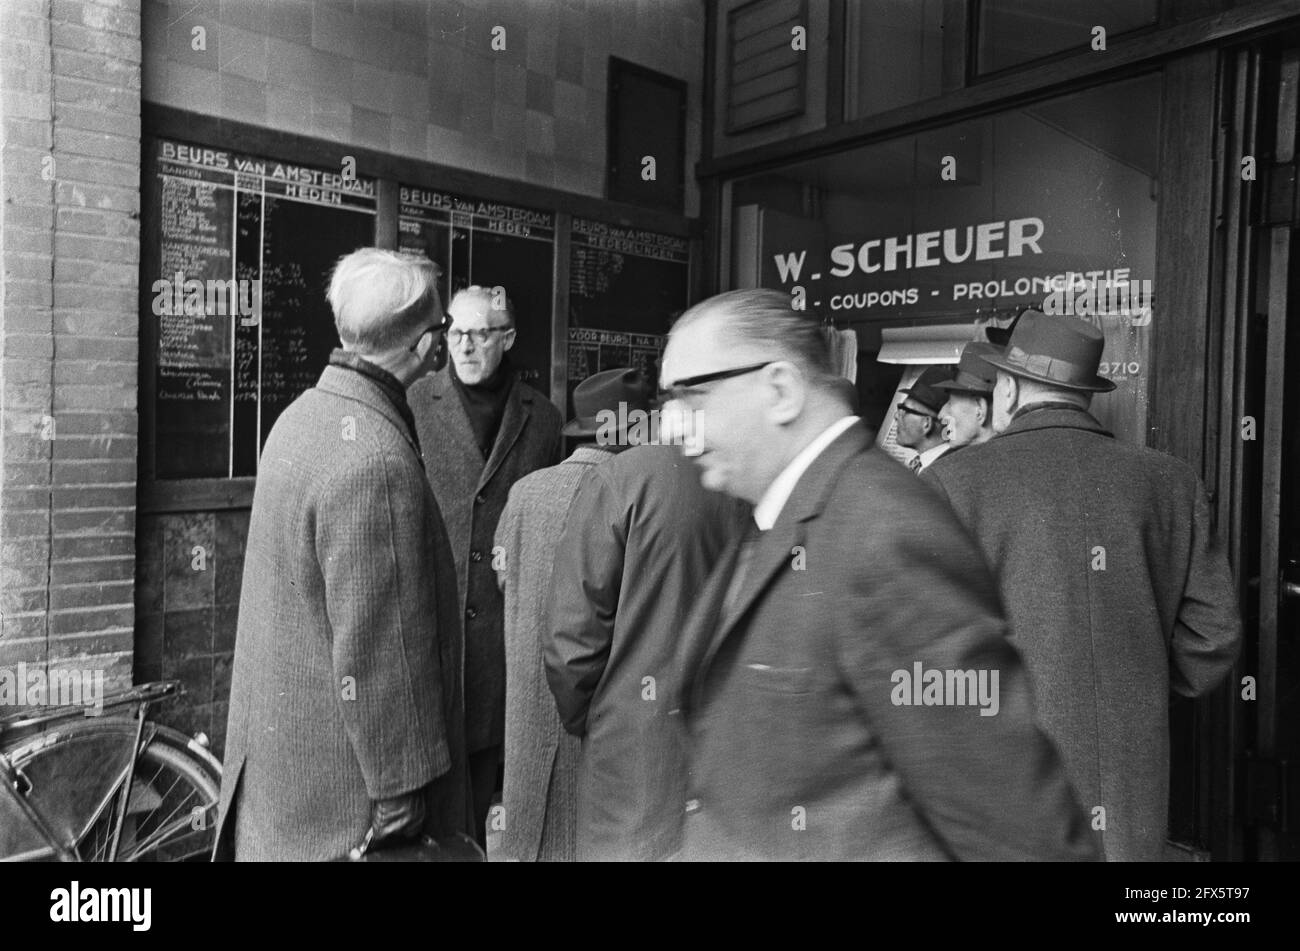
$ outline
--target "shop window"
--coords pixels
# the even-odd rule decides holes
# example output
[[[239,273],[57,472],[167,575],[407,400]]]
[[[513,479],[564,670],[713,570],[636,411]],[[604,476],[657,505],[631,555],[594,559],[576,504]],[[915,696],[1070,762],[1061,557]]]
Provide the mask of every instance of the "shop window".
[[[991,322],[1004,325],[1025,306],[1053,308],[1093,322],[1107,335],[1104,374],[1116,381],[1118,389],[1093,401],[1097,414],[1119,437],[1140,444],[1145,438],[1149,338],[1160,323],[1159,302],[1152,302],[1156,245],[1156,187],[1161,79],[1156,74],[1063,96],[984,118],[799,163],[733,182],[730,287],[769,286],[792,292],[826,321],[858,333],[859,394],[881,391],[878,380],[900,371],[879,361],[955,362],[959,349],[948,340],[964,324],[967,340],[980,339]],[[934,353],[881,354],[882,328],[940,328],[944,339]],[[887,399],[863,408],[873,424],[888,427]]]
[[[944,0],[863,0],[847,4],[845,14],[845,118],[858,118],[937,96],[941,93],[944,70]]]
[[[1158,17],[1158,0],[980,0],[978,7],[978,52],[976,64],[978,74],[992,73],[1058,54],[1069,54],[1093,50],[1095,27],[1104,27],[1106,43],[1119,35],[1155,25]]]

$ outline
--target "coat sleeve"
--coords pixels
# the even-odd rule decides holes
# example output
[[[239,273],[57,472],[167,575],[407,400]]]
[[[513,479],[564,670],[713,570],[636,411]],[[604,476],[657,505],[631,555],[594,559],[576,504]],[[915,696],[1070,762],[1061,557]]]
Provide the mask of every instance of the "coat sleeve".
[[[1212,535],[1208,501],[1198,479],[1194,492],[1191,547],[1187,577],[1173,632],[1170,654],[1170,684],[1173,691],[1186,697],[1198,697],[1212,689],[1221,681],[1235,662],[1241,643],[1242,632],[1236,592],[1223,548]]]
[[[954,857],[963,860],[1090,860],[1099,854],[1056,749],[1035,722],[1029,677],[1018,653],[1009,642],[994,582],[981,556],[940,502],[927,494],[908,498],[907,511],[883,515],[865,539],[866,557],[851,560],[856,569],[843,582],[851,595],[837,613],[835,649],[843,680],[914,806]],[[975,674],[978,703],[925,705],[923,690],[931,671],[944,678],[967,670]]]
[[[340,714],[370,799],[387,798],[419,789],[450,769],[449,746],[444,719],[433,577],[434,565],[424,535],[426,495],[416,473],[402,469],[381,453],[367,453],[366,457],[333,477],[323,490],[315,514],[315,550],[323,581],[334,675]]]
[[[604,673],[611,646],[622,579],[626,540],[626,517],[616,492],[598,467],[586,475],[568,514],[556,553],[543,644],[548,682],[566,731],[577,736],[585,736],[587,713],[594,693]]]

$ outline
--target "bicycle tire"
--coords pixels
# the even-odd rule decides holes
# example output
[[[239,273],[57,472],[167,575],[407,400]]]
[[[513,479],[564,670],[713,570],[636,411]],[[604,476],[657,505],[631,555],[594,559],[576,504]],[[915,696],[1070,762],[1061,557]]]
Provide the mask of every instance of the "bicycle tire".
[[[10,761],[29,783],[24,794],[63,842],[85,861],[104,861],[110,854],[126,774],[134,744],[137,721],[115,718],[72,724],[25,741],[10,752]],[[148,723],[147,741],[139,752],[117,849],[117,861],[157,861],[206,860],[211,852],[220,784],[220,764],[201,745],[173,729]]]

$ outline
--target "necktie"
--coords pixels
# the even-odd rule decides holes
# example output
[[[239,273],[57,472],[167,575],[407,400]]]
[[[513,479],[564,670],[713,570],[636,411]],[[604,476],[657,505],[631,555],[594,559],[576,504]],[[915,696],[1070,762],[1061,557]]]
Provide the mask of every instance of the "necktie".
[[[908,463],[909,468],[913,474],[919,474],[921,470],[922,466],[919,454],[917,454],[910,459]]]
[[[745,576],[755,548],[762,535],[762,530],[750,519],[746,533],[740,543],[735,569],[727,589],[723,604],[722,621],[729,621],[743,586]]]

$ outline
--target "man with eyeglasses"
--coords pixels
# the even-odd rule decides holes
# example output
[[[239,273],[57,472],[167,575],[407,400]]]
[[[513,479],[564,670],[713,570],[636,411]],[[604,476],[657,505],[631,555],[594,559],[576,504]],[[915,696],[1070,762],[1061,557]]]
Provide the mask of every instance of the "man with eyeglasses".
[[[902,391],[903,398],[895,408],[896,431],[895,440],[898,445],[913,450],[916,454],[908,463],[910,470],[918,475],[952,447],[944,438],[940,413],[947,400],[946,394],[935,387],[953,378],[951,370],[948,366],[932,366],[926,368],[911,387]]]
[[[481,845],[486,843],[485,826],[502,759],[505,710],[504,604],[492,566],[495,530],[513,484],[528,473],[559,463],[563,417],[545,396],[519,379],[507,356],[515,342],[515,312],[503,288],[474,285],[455,294],[447,310],[452,321],[447,337],[452,358],[445,373],[432,374],[411,389],[410,398],[419,436],[426,449],[428,476],[445,519],[456,563],[466,644],[464,677],[467,743],[474,795],[475,831]]]
[[[660,377],[668,393],[696,412],[700,424],[688,452],[702,471],[702,483],[755,505],[745,543],[728,546],[683,629],[683,670],[688,672],[680,702],[689,737],[683,856],[688,859],[867,860],[1093,859],[1097,851],[1056,751],[1035,722],[1029,683],[1018,653],[1010,645],[995,586],[979,551],[943,501],[872,444],[861,420],[850,413],[817,322],[792,310],[789,296],[770,289],[721,293],[689,309],[672,328]],[[955,681],[997,683],[988,702],[941,686]]]
[[[332,273],[328,293],[342,347],[334,351],[317,385],[296,399],[277,420],[262,451],[246,549],[236,641],[215,857],[254,861],[322,861],[405,843],[426,831],[442,838],[471,830],[460,680],[463,648],[452,553],[436,500],[428,486],[406,392],[413,381],[445,365],[444,323],[432,261],[370,247],[342,257]]]

